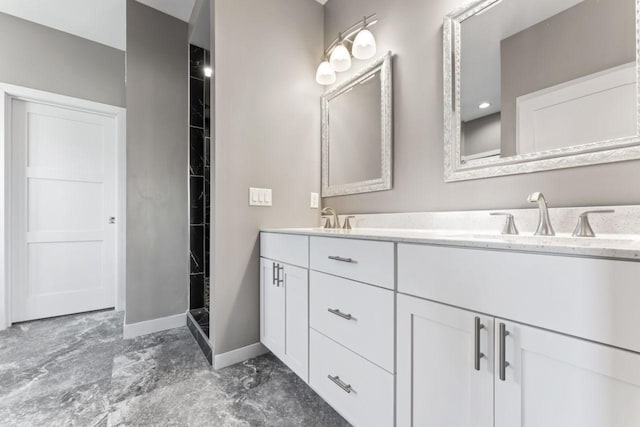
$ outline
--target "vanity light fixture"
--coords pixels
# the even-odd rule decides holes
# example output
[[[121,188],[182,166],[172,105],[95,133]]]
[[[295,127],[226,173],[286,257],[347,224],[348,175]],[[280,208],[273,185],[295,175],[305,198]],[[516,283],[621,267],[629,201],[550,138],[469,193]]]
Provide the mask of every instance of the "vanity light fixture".
[[[345,46],[341,34],[339,37],[340,41],[338,45],[334,49],[330,56],[330,64],[334,71],[338,72],[342,72],[348,70],[351,66],[351,55],[349,51]]]
[[[483,102],[477,106],[479,107],[477,108],[482,109],[486,109],[490,107],[491,105],[491,103],[487,102]]]
[[[340,72],[347,71],[351,66],[351,56],[360,59],[369,59],[376,55],[376,41],[369,27],[377,23],[376,13],[363,18],[338,35],[338,36],[323,53],[321,62],[316,71],[316,82],[322,85],[328,85],[333,84],[336,80],[335,72]],[[347,46],[353,46],[350,52]]]
[[[211,77],[213,71],[211,67],[205,67],[203,71],[204,71],[205,78],[206,77]]]
[[[363,60],[369,59],[373,57],[376,53],[376,43],[375,39],[373,35],[367,28],[367,19],[368,18],[364,17],[363,22],[363,26],[356,36],[353,42],[352,51],[353,56],[358,59]]]
[[[329,62],[326,57],[324,57],[316,72],[316,80],[318,84],[325,85],[330,85],[336,81],[336,75],[334,70],[331,66]]]

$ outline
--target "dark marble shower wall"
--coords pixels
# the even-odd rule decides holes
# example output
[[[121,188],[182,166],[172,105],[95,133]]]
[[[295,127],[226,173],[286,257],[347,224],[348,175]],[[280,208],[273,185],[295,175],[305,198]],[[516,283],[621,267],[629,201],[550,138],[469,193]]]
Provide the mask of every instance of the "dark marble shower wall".
[[[190,309],[209,308],[209,280],[210,274],[209,259],[210,187],[210,78],[205,76],[204,69],[209,66],[210,60],[209,51],[194,45],[190,45],[190,77],[189,81],[190,101],[190,251]]]

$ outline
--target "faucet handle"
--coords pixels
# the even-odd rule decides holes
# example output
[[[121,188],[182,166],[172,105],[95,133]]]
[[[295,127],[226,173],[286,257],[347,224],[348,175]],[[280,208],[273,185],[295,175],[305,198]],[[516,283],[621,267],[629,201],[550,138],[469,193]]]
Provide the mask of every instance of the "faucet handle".
[[[350,221],[350,219],[352,219],[356,217],[354,216],[346,216],[344,220],[343,226],[342,228],[346,230],[351,230],[352,228]]]
[[[615,213],[615,210],[611,209],[603,209],[601,210],[591,210],[583,212],[579,217],[578,222],[574,231],[572,235],[575,237],[595,237],[595,234],[593,230],[589,221],[589,214],[600,214]]]
[[[491,212],[490,215],[493,216],[506,216],[506,221],[502,231],[502,235],[518,235],[519,232],[515,224],[515,220],[513,214],[509,213],[497,212]]]
[[[331,222],[330,217],[324,217],[325,221],[322,228],[329,229],[333,228]]]

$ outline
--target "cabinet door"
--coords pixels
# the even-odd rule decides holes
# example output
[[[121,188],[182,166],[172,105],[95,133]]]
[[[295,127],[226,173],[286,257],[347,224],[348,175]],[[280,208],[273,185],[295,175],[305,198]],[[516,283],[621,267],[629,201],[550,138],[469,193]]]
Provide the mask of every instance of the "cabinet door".
[[[286,336],[285,343],[285,352],[283,360],[292,370],[306,382],[308,382],[308,355],[309,339],[308,310],[308,270],[290,265],[280,265],[283,267],[281,271],[281,288],[285,293],[285,332]]]
[[[261,259],[261,271],[260,278],[261,282],[260,291],[261,319],[261,342],[277,356],[283,358],[285,347],[285,296],[284,287],[280,286],[277,276],[278,272],[278,263],[262,258]]]
[[[479,314],[399,294],[397,304],[397,426],[434,427],[493,427],[493,319]],[[478,353],[483,353],[483,357],[479,358],[479,367],[475,364]]]
[[[640,355],[587,341],[519,324],[495,319],[496,361],[495,407],[496,427],[514,427],[518,426],[535,427],[635,427],[640,425]],[[504,361],[508,364],[501,379],[501,351],[504,344]],[[500,333],[502,323],[507,334],[503,337]]]

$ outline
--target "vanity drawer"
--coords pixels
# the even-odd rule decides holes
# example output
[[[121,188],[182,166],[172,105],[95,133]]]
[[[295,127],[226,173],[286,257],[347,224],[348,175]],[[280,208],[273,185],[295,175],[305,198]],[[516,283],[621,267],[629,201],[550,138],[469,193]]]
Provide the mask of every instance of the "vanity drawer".
[[[310,333],[310,384],[313,389],[346,419],[355,426],[382,426],[386,427],[394,425],[394,376],[338,344],[311,328]],[[333,381],[328,377],[333,377],[337,383]],[[351,385],[351,390],[346,386]]]
[[[404,293],[558,332],[639,352],[640,348],[640,333],[632,325],[640,325],[640,311],[637,306],[640,299],[640,263],[605,259],[576,257],[410,244],[398,244],[398,291]]]
[[[260,256],[269,259],[305,268],[308,268],[309,262],[309,240],[308,236],[274,233],[261,232],[260,237]]]
[[[310,267],[315,270],[372,284],[394,290],[394,243],[339,238],[311,237],[310,246]]]
[[[390,372],[394,372],[394,295],[392,291],[317,272],[311,270],[310,277],[310,326],[365,358]]]

